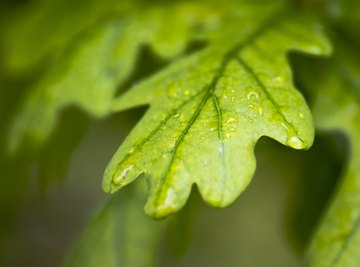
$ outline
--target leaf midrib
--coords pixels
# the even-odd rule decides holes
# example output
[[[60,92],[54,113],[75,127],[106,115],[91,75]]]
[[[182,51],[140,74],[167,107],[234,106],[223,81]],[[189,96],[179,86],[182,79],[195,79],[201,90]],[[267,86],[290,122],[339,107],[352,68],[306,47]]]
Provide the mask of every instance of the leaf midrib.
[[[171,155],[164,175],[160,177],[158,188],[162,188],[164,184],[165,184],[172,166],[177,152],[184,138],[198,117],[208,100],[212,97],[214,100],[214,104],[216,108],[218,117],[218,130],[219,144],[222,148],[218,151],[223,151],[220,155],[223,167],[226,164],[223,156],[224,152],[222,131],[221,112],[215,93],[216,88],[218,83],[226,69],[230,61],[235,60],[253,77],[270,101],[277,112],[286,123],[290,124],[275,101],[260,80],[255,73],[237,54],[255,40],[259,36],[261,35],[278,22],[284,10],[279,11],[281,12],[277,12],[267,20],[244,41],[230,49],[228,51],[225,55],[216,74],[209,85],[205,87],[192,97],[173,110],[165,119],[161,121],[159,125],[145,138],[137,145],[134,147],[134,151],[141,148],[144,145],[159,131],[162,126],[168,122],[170,118],[176,114],[180,109],[202,94],[206,91],[199,105],[189,121],[177,139],[173,149],[170,151]],[[122,160],[117,165],[119,170],[120,165],[130,157],[132,152],[126,154]],[[159,205],[160,198],[158,198],[154,205]],[[116,177],[116,171],[112,178]],[[227,175],[223,172],[223,176]],[[111,188],[113,185],[111,182]]]
[[[249,36],[246,40],[230,49],[225,55],[216,74],[207,88],[206,94],[204,96],[189,122],[184,129],[175,143],[174,147],[171,151],[171,158],[167,166],[165,173],[165,175],[160,178],[159,182],[160,186],[157,188],[162,188],[166,181],[175,158],[176,153],[181,143],[191,127],[194,123],[205,105],[212,95],[216,95],[214,94],[217,85],[230,61],[238,58],[237,54],[242,50],[250,43],[270,28],[279,21],[279,18],[284,11],[279,12],[275,12],[277,13],[269,19],[264,22],[254,33]],[[260,87],[262,84],[257,77],[254,72],[249,72],[256,77],[256,81],[259,82]],[[288,124],[287,120],[279,109],[277,110]],[[159,207],[160,198],[158,198],[154,204]],[[223,156],[224,152],[220,154],[222,162],[224,162]],[[222,138],[219,143],[223,146]],[[267,97],[269,94],[265,87]],[[270,101],[275,103],[271,97]],[[222,133],[219,133],[219,136],[222,136]],[[223,199],[222,195],[221,202]],[[217,129],[220,131],[220,128]]]

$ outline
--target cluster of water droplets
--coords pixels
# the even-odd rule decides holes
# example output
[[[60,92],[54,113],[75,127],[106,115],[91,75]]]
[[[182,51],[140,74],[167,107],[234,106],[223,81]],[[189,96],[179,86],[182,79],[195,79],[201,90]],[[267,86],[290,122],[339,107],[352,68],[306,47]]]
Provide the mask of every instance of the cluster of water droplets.
[[[182,98],[190,96],[191,92],[190,89],[185,86],[182,85],[177,83],[173,83],[168,86],[167,93],[168,97],[173,98],[171,99]]]

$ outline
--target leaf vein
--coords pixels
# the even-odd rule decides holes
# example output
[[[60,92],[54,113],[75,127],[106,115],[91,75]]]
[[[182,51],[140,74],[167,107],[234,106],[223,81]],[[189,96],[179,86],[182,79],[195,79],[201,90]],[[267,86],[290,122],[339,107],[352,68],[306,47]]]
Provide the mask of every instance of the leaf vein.
[[[284,121],[290,125],[295,128],[295,126],[287,120],[286,116],[285,116],[280,107],[267,89],[265,85],[264,85],[259,77],[252,68],[252,67],[245,62],[240,56],[236,56],[236,59],[237,61],[245,70],[247,72],[253,77],[255,81],[259,86],[273,106],[276,111],[281,117]]]
[[[329,266],[330,267],[338,266],[337,265],[344,254],[345,252],[348,248],[353,238],[354,234],[354,233],[360,226],[360,215],[358,215],[351,230],[347,235],[345,241],[345,242],[341,248],[336,254],[334,258],[334,259]]]

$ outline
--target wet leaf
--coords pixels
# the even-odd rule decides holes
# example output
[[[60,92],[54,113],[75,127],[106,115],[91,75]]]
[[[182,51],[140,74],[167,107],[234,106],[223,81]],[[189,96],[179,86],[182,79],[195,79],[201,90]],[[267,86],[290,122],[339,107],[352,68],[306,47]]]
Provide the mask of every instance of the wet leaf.
[[[142,120],[124,142],[111,161],[105,173],[103,184],[104,190],[112,193],[129,183],[143,173],[147,176],[149,187],[149,199],[144,210],[150,215],[157,218],[165,216],[178,210],[185,204],[194,183],[198,186],[200,192],[205,201],[216,207],[224,207],[232,203],[248,184],[255,170],[254,146],[259,138],[265,135],[296,149],[305,149],[310,147],[313,141],[314,130],[309,110],[302,96],[293,86],[291,71],[287,61],[287,53],[294,50],[319,55],[328,54],[330,50],[328,42],[324,37],[319,26],[313,23],[311,18],[293,13],[276,5],[268,6],[260,13],[261,9],[254,8],[230,24],[202,51],[177,61],[160,73],[135,86],[116,101],[113,111],[118,111],[141,105],[150,104],[149,109]],[[259,14],[258,19],[254,20],[255,14]]]

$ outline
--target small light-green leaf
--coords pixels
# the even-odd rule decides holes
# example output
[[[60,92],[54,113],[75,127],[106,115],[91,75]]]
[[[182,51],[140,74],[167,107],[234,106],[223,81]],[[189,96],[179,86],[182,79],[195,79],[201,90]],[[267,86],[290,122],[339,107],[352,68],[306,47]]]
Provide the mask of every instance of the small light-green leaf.
[[[228,24],[216,36],[205,50],[177,61],[165,70],[131,89],[115,103],[114,110],[118,111],[136,106],[150,104],[150,108],[144,117],[117,152],[106,169],[103,185],[105,191],[113,193],[132,181],[142,173],[146,174],[149,186],[149,199],[144,210],[150,215],[157,218],[165,216],[178,210],[185,204],[193,184],[197,185],[202,196],[210,205],[224,207],[232,203],[248,184],[255,170],[254,146],[261,136],[267,136],[296,149],[305,149],[312,145],[314,132],[311,115],[302,96],[293,86],[291,72],[287,60],[287,52],[296,50],[316,55],[329,54],[330,48],[318,25],[314,24],[310,18],[293,13],[289,10],[283,11],[279,5],[269,5],[263,10],[256,8]]]

